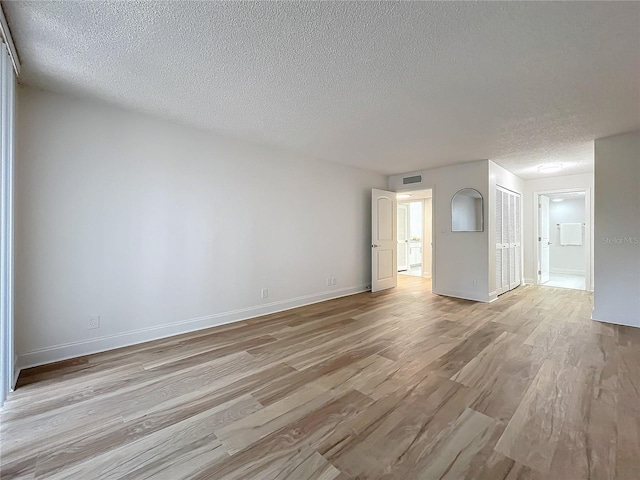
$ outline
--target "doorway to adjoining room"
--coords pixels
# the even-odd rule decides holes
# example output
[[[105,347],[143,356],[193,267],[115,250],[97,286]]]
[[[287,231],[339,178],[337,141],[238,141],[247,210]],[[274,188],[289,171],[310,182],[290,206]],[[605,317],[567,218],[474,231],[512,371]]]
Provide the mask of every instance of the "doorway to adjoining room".
[[[587,288],[587,273],[589,268],[587,242],[588,231],[587,227],[588,211],[585,191],[547,193],[538,195],[538,281],[540,285],[583,290]]]
[[[431,278],[432,272],[432,189],[411,192],[397,193],[398,206],[397,225],[398,232],[397,237],[398,246],[397,253],[397,268],[399,274]]]

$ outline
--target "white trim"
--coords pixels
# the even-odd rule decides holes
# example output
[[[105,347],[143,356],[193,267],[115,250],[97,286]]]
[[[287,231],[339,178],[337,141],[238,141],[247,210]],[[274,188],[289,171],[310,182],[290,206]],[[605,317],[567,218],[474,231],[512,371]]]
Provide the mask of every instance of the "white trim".
[[[633,327],[640,327],[640,321],[637,316],[612,312],[603,312],[599,310],[593,309],[591,319],[599,322],[615,324]]]
[[[536,285],[536,281],[534,279],[530,278],[524,278],[523,284],[524,283],[525,284],[532,285]]]
[[[15,388],[21,369],[19,365],[19,358],[17,354],[14,355],[13,372],[13,376],[10,390],[13,391]]]
[[[7,49],[13,65],[16,76],[19,76],[21,67],[18,55],[3,11],[0,3],[0,35],[2,38],[3,42],[7,45]]]
[[[24,353],[19,355],[19,364],[22,369],[106,351],[213,327],[258,317],[333,299],[370,291],[364,286],[353,287],[313,294],[251,307],[190,319],[163,325],[145,328],[97,338],[57,345]]]

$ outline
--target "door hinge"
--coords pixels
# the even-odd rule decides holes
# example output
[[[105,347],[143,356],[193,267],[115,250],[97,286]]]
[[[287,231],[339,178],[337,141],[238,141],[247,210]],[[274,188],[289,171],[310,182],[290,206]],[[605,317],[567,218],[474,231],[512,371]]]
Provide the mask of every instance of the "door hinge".
[[[541,275],[542,271],[541,273],[541,270],[538,270],[538,275]]]
[[[538,237],[538,241],[541,241],[541,237]]]
[[[543,206],[540,204],[538,204],[538,208],[541,208]]]

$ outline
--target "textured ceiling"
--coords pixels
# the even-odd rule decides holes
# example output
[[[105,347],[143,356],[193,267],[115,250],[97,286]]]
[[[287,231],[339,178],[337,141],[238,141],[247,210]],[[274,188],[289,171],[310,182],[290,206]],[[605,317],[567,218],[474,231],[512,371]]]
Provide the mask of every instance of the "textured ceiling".
[[[327,2],[305,3],[281,2],[20,2],[2,3],[25,70],[21,82],[51,90],[93,97],[255,142],[278,145],[318,158],[393,174],[476,159],[491,159],[525,178],[540,177],[536,167],[543,162],[564,163],[563,174],[593,171],[593,139],[640,128],[640,3],[588,2],[440,2]]]

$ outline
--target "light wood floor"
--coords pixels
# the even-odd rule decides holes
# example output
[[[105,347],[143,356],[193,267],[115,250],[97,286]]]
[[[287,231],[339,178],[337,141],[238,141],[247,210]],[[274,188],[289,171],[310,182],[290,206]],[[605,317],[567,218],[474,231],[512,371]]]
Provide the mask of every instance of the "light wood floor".
[[[179,479],[419,479],[625,479],[640,479],[640,330],[589,321],[592,297],[587,292],[531,286],[520,287],[489,305],[431,295],[429,280],[403,276],[396,290],[379,294],[361,294],[253,320],[25,371],[1,414],[1,478],[92,479],[130,478]]]

